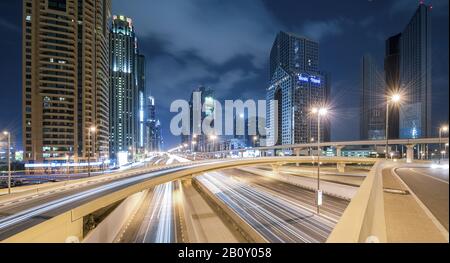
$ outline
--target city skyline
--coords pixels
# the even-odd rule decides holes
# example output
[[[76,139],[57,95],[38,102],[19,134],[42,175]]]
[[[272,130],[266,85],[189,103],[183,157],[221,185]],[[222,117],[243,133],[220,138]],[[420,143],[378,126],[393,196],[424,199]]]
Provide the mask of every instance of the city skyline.
[[[156,254],[163,254],[167,261],[273,261],[283,254],[271,244],[286,244],[383,243],[449,243],[449,65],[449,0],[319,0],[315,1],[273,0],[6,0],[0,2],[0,29],[2,33],[0,73],[0,243],[179,244],[171,247],[158,245]],[[191,244],[213,244],[221,250],[200,248]],[[153,261],[153,251],[146,252]],[[290,249],[295,255],[301,250]]]
[[[254,22],[261,21],[260,13],[267,15],[269,19],[258,32],[252,32],[248,37],[232,33],[228,36],[241,37],[242,47],[224,47],[223,52],[214,55],[216,40],[208,45],[187,39],[184,46],[176,45],[171,38],[176,33],[173,28],[157,28],[164,20],[157,24],[151,23],[153,28],[143,24],[142,14],[136,9],[140,4],[127,7],[121,1],[113,1],[113,14],[123,14],[133,18],[142,38],[140,48],[148,60],[147,84],[158,102],[161,119],[170,119],[173,115],[168,113],[169,102],[176,99],[186,99],[193,88],[203,83],[216,90],[219,99],[233,99],[238,98],[261,99],[265,97],[265,88],[267,84],[268,56],[273,39],[278,31],[286,28],[293,32],[318,40],[321,50],[330,50],[321,53],[320,66],[330,72],[333,107],[335,111],[332,127],[332,139],[353,139],[359,137],[358,131],[359,125],[353,121],[359,113],[359,76],[361,54],[371,52],[379,68],[383,65],[385,41],[388,37],[402,31],[417,7],[418,1],[400,1],[388,4],[375,1],[369,1],[362,3],[352,3],[353,6],[361,5],[361,12],[350,19],[342,18],[345,12],[341,10],[332,16],[327,8],[319,9],[317,13],[303,19],[294,18],[289,10],[282,8],[283,2],[277,8],[271,3],[264,3],[257,1],[245,1],[234,8],[225,8],[226,11],[240,16],[249,7],[249,3],[256,4],[256,12],[247,18],[244,29],[250,29]],[[448,118],[448,77],[445,73],[448,69],[448,49],[448,33],[443,33],[449,23],[444,23],[442,27],[432,26],[433,38],[433,112],[444,112],[433,118],[433,127],[437,126]],[[16,106],[2,103],[4,113],[0,117],[1,126],[19,133],[20,121],[4,117],[7,111],[14,113],[20,101],[13,89],[5,92],[11,95]],[[448,21],[448,1],[425,1],[433,5],[432,25],[439,21]],[[11,32],[11,37],[19,31],[9,14],[2,17],[0,25]],[[179,143],[179,139],[171,137],[167,122],[163,122],[164,137],[168,148]],[[353,44],[351,54],[346,50],[345,41],[358,43],[360,39],[370,39],[374,43],[360,42],[364,45]],[[380,14],[387,14],[388,19],[396,20],[394,26],[379,26],[388,21],[379,21]],[[194,21],[187,26],[192,26],[193,37],[205,28]],[[20,91],[20,70],[18,79],[14,78],[8,86],[17,86]],[[212,25],[221,26],[228,30],[229,22],[219,21]],[[248,48],[246,42],[255,40],[259,43],[252,49]],[[2,2],[5,7],[1,10],[11,10],[19,4],[8,5]],[[12,38],[1,45],[10,45],[18,39]],[[374,28],[378,31],[368,36],[364,32]],[[205,37],[216,36],[217,33],[203,32]],[[163,12],[169,4],[162,4],[158,6]],[[186,17],[195,12],[190,9],[186,9]],[[282,13],[286,15],[286,21],[279,21]],[[345,62],[345,66],[338,67],[339,61]],[[160,30],[168,30],[165,38]],[[215,6],[206,5],[205,8],[214,9]],[[149,20],[162,18],[156,15]],[[308,3],[304,8],[314,8]],[[16,134],[16,142],[22,137]],[[11,60],[8,66],[17,63]],[[10,55],[6,55],[5,59],[7,63]],[[370,17],[363,15],[370,11]],[[349,3],[343,2],[342,8]],[[5,68],[4,61],[0,67]],[[341,56],[349,56],[344,60]],[[206,64],[211,66],[206,70]],[[242,10],[235,9],[242,6]],[[431,132],[436,133],[434,127]]]

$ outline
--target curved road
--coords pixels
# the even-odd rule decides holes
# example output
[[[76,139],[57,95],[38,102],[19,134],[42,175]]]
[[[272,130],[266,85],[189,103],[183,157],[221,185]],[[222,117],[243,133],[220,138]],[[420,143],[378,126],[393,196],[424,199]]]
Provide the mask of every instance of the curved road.
[[[398,175],[408,186],[421,201],[447,230],[449,229],[449,169],[417,168],[399,168],[395,170]]]

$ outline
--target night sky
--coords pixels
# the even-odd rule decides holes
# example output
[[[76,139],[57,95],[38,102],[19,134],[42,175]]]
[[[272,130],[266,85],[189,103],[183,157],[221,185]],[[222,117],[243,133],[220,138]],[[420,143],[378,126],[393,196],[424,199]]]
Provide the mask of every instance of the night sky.
[[[156,99],[159,115],[163,125],[163,134],[167,148],[179,143],[180,139],[169,135],[170,119],[175,115],[169,112],[170,103],[177,99],[189,99],[191,91],[201,83],[214,88],[219,99],[264,99],[268,81],[268,66],[270,49],[278,31],[282,30],[299,34],[320,42],[320,70],[331,73],[332,99],[333,103],[332,140],[350,140],[359,138],[359,113],[360,65],[362,56],[368,52],[375,58],[381,70],[383,65],[385,40],[390,36],[402,32],[420,2],[416,0],[316,0],[312,1],[288,0],[124,0],[113,0],[113,13],[128,16],[133,19],[139,39],[141,53],[147,57],[147,83]],[[0,5],[0,30],[2,37],[0,44],[1,55],[0,66],[0,129],[12,130],[19,144],[21,134],[21,32],[22,0],[1,0]],[[433,124],[436,128],[448,120],[449,70],[448,0],[429,0],[424,2],[433,5],[432,17],[433,115]]]

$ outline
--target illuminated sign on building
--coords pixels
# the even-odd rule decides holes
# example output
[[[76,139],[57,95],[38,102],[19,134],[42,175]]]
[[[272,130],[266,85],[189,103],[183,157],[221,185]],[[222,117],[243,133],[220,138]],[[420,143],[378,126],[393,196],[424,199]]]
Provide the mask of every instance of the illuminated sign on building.
[[[310,76],[305,74],[299,74],[298,76],[298,80],[301,82],[308,82],[321,85],[321,79],[314,76]]]

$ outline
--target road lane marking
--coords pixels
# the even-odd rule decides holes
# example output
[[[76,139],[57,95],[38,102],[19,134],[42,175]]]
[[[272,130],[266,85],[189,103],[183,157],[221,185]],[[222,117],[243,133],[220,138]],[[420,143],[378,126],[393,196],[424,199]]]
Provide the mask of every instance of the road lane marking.
[[[442,182],[446,184],[449,184],[449,182],[444,180],[443,179],[432,176],[420,171],[416,170],[414,169],[416,168],[409,168],[409,170],[415,173],[425,176],[438,181]]]

